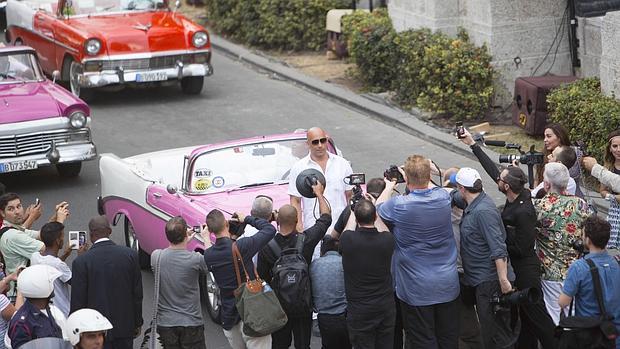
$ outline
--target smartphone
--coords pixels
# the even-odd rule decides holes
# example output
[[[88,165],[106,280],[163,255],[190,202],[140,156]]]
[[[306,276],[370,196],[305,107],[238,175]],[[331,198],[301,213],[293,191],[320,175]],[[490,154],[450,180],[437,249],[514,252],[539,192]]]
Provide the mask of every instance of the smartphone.
[[[82,246],[86,244],[86,231],[69,231],[69,243],[72,249],[77,249]]]
[[[456,133],[458,138],[460,139],[465,138],[464,129],[462,121],[457,121],[456,124]]]
[[[39,205],[40,204],[40,200],[41,199],[37,198],[35,200],[35,206]]]
[[[79,243],[79,247],[81,247],[85,245],[86,243],[86,231],[79,231],[78,235]]]

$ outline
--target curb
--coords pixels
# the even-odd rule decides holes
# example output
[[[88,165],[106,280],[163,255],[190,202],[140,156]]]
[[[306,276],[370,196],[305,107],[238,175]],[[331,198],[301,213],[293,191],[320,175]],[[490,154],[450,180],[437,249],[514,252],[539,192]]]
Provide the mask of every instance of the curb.
[[[468,147],[445,132],[441,131],[419,119],[420,114],[415,111],[410,114],[403,111],[368,99],[344,88],[304,74],[293,68],[284,65],[275,59],[260,55],[240,45],[235,44],[215,34],[210,34],[212,47],[234,59],[252,66],[270,74],[275,78],[282,80],[286,80],[331,100],[391,125],[403,131],[465,157],[477,161],[475,156]],[[599,211],[606,214],[609,207],[603,199],[593,199],[594,203]],[[498,159],[500,154],[486,147],[485,152],[492,158]]]

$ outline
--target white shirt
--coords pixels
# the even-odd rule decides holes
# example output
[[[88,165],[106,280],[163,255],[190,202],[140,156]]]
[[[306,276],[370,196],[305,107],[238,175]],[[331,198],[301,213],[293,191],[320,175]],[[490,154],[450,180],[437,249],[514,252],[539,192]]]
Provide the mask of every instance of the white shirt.
[[[52,303],[62,312],[65,317],[68,317],[70,306],[70,291],[68,281],[72,279],[72,274],[71,270],[66,263],[56,256],[48,255],[42,255],[39,251],[32,254],[30,259],[32,265],[41,264],[48,265],[53,267],[63,274],[54,281],[54,296],[52,299]]]
[[[569,177],[569,179],[568,184],[566,189],[567,193],[571,195],[575,195],[576,189],[576,184],[575,180],[571,177]],[[541,182],[538,186],[531,191],[531,198],[535,198],[539,190],[543,189],[544,185],[544,182]]]
[[[248,225],[245,226],[244,233],[236,240],[241,240],[241,239],[250,237],[255,235],[258,231],[256,228],[248,224]],[[255,266],[257,266],[257,259],[258,253],[252,257],[252,260]]]
[[[335,223],[343,210],[347,207],[348,203],[346,198],[345,191],[351,190],[352,186],[344,183],[344,178],[348,176],[353,172],[349,162],[336,154],[328,153],[328,159],[325,172],[320,165],[310,158],[310,154],[296,162],[291,169],[289,176],[288,194],[297,197],[301,198],[302,217],[303,229],[307,229],[314,225],[318,217],[320,216],[319,205],[316,198],[306,198],[301,196],[296,187],[296,178],[302,171],[310,168],[315,169],[322,173],[325,177],[326,181],[324,196],[328,202],[331,208],[332,223],[328,232],[332,229]],[[313,258],[318,257],[320,250],[319,245],[317,245]]]

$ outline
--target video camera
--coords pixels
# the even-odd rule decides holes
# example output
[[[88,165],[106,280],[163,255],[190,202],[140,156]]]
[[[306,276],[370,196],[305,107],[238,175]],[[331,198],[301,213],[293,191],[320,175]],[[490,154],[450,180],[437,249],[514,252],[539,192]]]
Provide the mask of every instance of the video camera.
[[[365,184],[365,173],[355,173],[348,176],[343,179],[346,184],[354,186],[352,190],[352,196],[350,200],[350,204],[351,210],[354,210],[355,206],[363,197],[363,191],[361,187],[362,184]]]
[[[545,160],[544,153],[536,151],[533,144],[528,152],[521,151],[522,145],[515,143],[508,143],[504,141],[500,141],[486,140],[482,139],[485,145],[490,146],[495,146],[504,147],[507,149],[516,149],[520,154],[500,155],[499,158],[499,163],[512,163],[513,161],[517,161],[522,164],[527,165],[528,169],[528,177],[530,189],[534,189],[534,179],[533,166],[543,164]]]
[[[531,304],[539,302],[542,297],[542,291],[537,288],[533,287],[511,292],[506,294],[496,293],[491,297],[490,302],[493,306],[494,312],[497,312],[503,309],[509,308],[516,305]]]
[[[394,181],[392,180],[396,180],[396,183],[405,183],[405,180],[398,168],[399,167],[395,165],[391,165],[388,169],[384,171],[384,177],[389,180]]]

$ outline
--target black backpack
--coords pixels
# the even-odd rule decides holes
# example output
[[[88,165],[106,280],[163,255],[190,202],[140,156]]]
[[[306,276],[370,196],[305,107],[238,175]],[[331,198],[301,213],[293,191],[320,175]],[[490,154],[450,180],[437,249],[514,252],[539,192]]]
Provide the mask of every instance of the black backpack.
[[[289,248],[282,251],[276,240],[271,240],[268,245],[277,259],[272,269],[272,280],[270,285],[277,295],[281,305],[288,317],[304,316],[308,315],[312,308],[311,288],[308,264],[302,254],[305,238],[305,234],[298,234],[296,244],[294,248]]]

